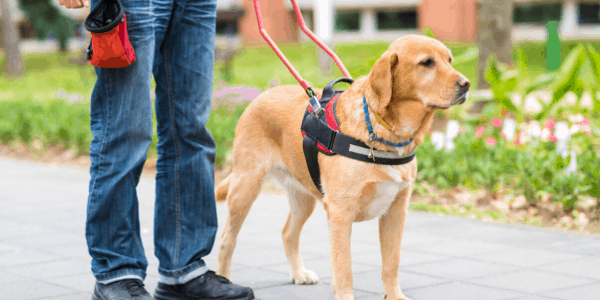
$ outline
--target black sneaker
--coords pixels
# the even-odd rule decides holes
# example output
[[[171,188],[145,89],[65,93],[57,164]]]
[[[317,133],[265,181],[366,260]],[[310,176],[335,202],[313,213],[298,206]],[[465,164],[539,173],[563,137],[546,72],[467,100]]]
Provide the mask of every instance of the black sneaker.
[[[155,292],[155,298],[158,300],[210,300],[214,299],[233,300],[248,300],[255,299],[251,288],[239,286],[230,282],[227,278],[217,275],[213,271],[209,271],[204,274],[184,284],[174,285],[169,285],[159,282]]]
[[[135,279],[124,279],[126,280],[121,280],[105,285],[97,282],[94,289],[92,300],[130,300],[128,299],[137,300],[155,300],[146,290],[142,281]]]

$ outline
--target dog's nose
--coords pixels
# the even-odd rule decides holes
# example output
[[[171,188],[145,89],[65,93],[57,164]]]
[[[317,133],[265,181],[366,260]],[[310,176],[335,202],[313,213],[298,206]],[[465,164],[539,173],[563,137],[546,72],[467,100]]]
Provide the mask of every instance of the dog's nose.
[[[465,92],[469,90],[470,86],[470,82],[467,78],[463,77],[462,78],[461,77],[457,83],[459,85],[460,89],[460,90]]]

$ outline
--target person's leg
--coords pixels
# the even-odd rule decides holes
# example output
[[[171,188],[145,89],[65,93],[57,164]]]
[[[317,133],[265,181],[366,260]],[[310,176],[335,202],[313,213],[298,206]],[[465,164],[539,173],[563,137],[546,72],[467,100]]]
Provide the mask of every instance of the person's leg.
[[[91,129],[94,136],[90,146],[91,167],[86,226],[86,236],[89,252],[92,257],[92,272],[100,284],[107,284],[124,279],[145,279],[147,263],[140,236],[137,195],[136,189],[152,136],[152,113],[150,93],[154,46],[153,17],[151,10],[151,0],[121,0],[125,10],[130,41],[135,51],[136,61],[128,67],[115,69],[94,68],[98,76],[91,98]],[[92,0],[92,9],[101,1]]]
[[[202,258],[211,252],[217,229],[216,206],[214,196],[214,169],[215,147],[214,140],[205,126],[210,112],[211,104],[216,16],[216,1],[175,0],[171,1],[156,1],[154,11],[156,18],[156,50],[153,71],[156,83],[156,97],[157,129],[159,138],[156,183],[156,198],[154,227],[155,253],[159,261],[160,282],[173,285],[185,283],[203,274],[208,270]]]

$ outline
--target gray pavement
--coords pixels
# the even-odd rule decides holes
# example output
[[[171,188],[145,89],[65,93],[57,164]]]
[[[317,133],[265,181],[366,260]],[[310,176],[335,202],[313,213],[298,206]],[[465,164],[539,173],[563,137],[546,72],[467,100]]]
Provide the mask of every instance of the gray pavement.
[[[558,232],[514,225],[492,224],[452,217],[410,212],[402,247],[400,282],[405,294],[413,300],[454,299],[509,299],[530,300],[553,299],[600,299],[600,236]],[[87,170],[0,159],[0,299],[89,299],[94,283],[84,236],[84,228],[89,175]],[[255,203],[240,234],[233,260],[232,275],[233,282],[254,287],[257,299],[332,299],[328,235],[324,209],[319,205],[307,223],[302,235],[301,248],[307,269],[315,271],[321,280],[316,286],[291,285],[280,234],[288,209],[287,200],[277,195],[262,194]],[[352,236],[352,251],[355,294],[356,299],[383,299],[380,271],[381,264],[376,220],[354,224]],[[153,291],[158,279],[157,268],[158,262],[153,254],[152,231],[154,184],[152,178],[143,177],[138,187],[142,236],[149,263],[146,286]],[[218,240],[213,251],[206,259],[208,267],[215,268]],[[218,209],[220,228],[225,220],[228,206],[219,204]]]

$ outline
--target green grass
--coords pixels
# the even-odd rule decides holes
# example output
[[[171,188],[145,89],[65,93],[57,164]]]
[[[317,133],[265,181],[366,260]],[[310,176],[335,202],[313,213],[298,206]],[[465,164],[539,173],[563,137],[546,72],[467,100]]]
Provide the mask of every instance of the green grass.
[[[79,93],[87,100],[92,92],[96,77],[93,67],[89,65],[82,66],[70,64],[67,60],[69,56],[76,56],[80,52],[58,53],[30,53],[23,55],[25,75],[17,78],[9,78],[4,71],[0,72],[0,100],[30,100],[45,101],[54,99],[57,91],[62,89],[69,93]],[[278,79],[281,84],[298,84],[269,46],[245,47],[233,62],[233,84],[238,85],[254,86],[263,89],[268,88],[272,79]],[[339,43],[333,48],[354,78],[367,75],[374,62],[389,46],[389,42],[366,42],[362,43]],[[281,49],[299,73],[315,87],[322,87],[333,78],[342,77],[341,72],[334,66],[333,77],[325,77],[317,66],[317,47],[310,42],[300,44],[279,44]],[[538,42],[520,42],[514,46],[523,49],[528,58],[531,78],[545,73],[545,44]],[[471,61],[454,67],[472,81],[474,87],[477,83],[477,61]],[[456,57],[476,44],[446,43]],[[582,41],[570,41],[561,43],[561,55],[563,59],[569,51]],[[215,83],[221,80],[220,63],[217,63],[215,74]],[[0,71],[5,69],[4,54],[0,52]],[[590,41],[595,48],[600,49],[600,42]]]
[[[8,100],[15,101],[31,100],[42,101],[54,100],[57,90],[62,89],[69,93],[78,93],[88,99],[93,88],[96,76],[93,67],[88,65],[82,66],[69,64],[67,60],[69,54],[57,52],[55,53],[33,54],[27,54],[23,55],[23,61],[25,73],[22,77],[8,77],[5,71],[5,63],[4,54],[0,52],[0,92],[0,101],[4,101]]]
[[[85,99],[89,99],[91,95],[97,77],[92,65],[76,65],[68,62],[68,58],[78,56],[81,52],[69,52],[63,53],[59,52],[47,53],[27,53],[23,55],[24,75],[19,77],[8,77],[5,71],[5,57],[3,52],[0,52],[0,101],[4,101],[8,100],[15,101],[33,100],[38,101],[47,101],[55,99],[57,91],[64,90],[68,94],[75,93],[81,95]],[[152,87],[156,86],[153,80]]]
[[[255,86],[262,89],[268,89],[271,79],[278,79],[282,85],[289,84],[296,85],[298,83],[268,45],[248,47],[234,59],[233,84]],[[333,65],[334,72],[332,77],[325,77],[317,66],[317,48],[314,44],[304,43],[302,44],[282,44],[278,45],[291,63],[305,80],[309,81],[312,86],[321,88],[333,78],[343,77],[337,66]],[[367,75],[370,69],[380,55],[386,50],[390,43],[386,42],[372,42],[368,43],[340,43],[335,45],[334,49],[354,79]],[[470,79],[476,77],[475,64],[464,64],[457,69]],[[458,55],[473,45],[454,44],[450,46],[453,51],[454,55]]]

